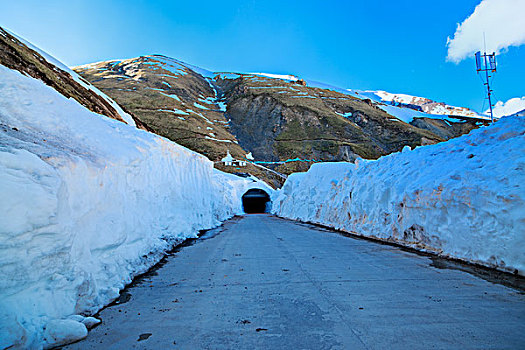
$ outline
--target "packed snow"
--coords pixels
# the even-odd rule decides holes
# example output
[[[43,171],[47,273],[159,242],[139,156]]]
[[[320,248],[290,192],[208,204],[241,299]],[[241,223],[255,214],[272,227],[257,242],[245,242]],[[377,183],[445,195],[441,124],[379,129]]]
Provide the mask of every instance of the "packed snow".
[[[165,109],[158,109],[158,111],[167,112],[176,114],[181,115],[189,115],[189,113],[183,111],[178,109],[171,110]]]
[[[449,118],[445,116],[437,116],[425,113],[408,108],[404,108],[390,105],[379,105],[378,107],[389,114],[407,123],[411,122],[416,118],[420,118],[424,117],[434,119],[439,119],[453,121],[458,121]]]
[[[155,264],[172,245],[188,237],[195,237],[199,230],[212,228],[231,216],[242,212],[241,196],[249,188],[262,188],[271,194],[271,189],[262,183],[219,172],[207,158],[158,136],[89,111],[72,99],[68,99],[40,81],[0,65],[0,223],[0,348],[49,348],[86,337],[87,329],[99,321],[89,316],[119,296],[119,291],[136,276]]]
[[[219,139],[212,137],[208,136],[204,136],[204,138],[212,141],[228,143],[232,143],[232,141],[227,139]]]
[[[397,243],[459,259],[525,275],[525,256],[523,252],[525,239],[525,118],[515,117],[506,117],[488,127],[483,127],[459,138],[434,145],[419,147],[412,151],[407,145],[402,152],[389,155],[374,161],[359,160],[354,163],[328,163],[314,164],[307,173],[290,174],[283,188],[273,196],[273,212],[282,217],[321,224],[355,234]]]
[[[218,101],[215,103],[219,106],[219,110],[222,112],[226,112],[227,110],[227,103],[223,101]]]
[[[202,114],[198,112],[194,111],[190,109],[186,109],[186,112],[195,114],[196,115],[204,119],[207,123],[211,124],[215,124],[211,121],[206,117]]]

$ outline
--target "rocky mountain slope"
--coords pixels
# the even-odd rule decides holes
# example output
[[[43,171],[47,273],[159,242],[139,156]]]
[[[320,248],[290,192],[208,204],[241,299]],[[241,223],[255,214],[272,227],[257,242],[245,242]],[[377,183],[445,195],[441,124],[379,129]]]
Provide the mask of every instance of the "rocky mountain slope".
[[[391,106],[386,110],[383,103],[366,98],[354,96],[351,92],[321,87],[293,76],[229,73],[213,73],[164,56],[155,55],[123,60],[104,61],[73,68],[82,76],[110,96],[127,110],[148,129],[207,156],[220,168],[232,172],[247,172],[264,178],[276,186],[282,179],[249,163],[247,167],[226,167],[219,161],[229,152],[236,159],[249,160],[251,153],[259,163],[285,174],[307,170],[314,161],[352,161],[358,158],[374,159],[402,149],[404,145],[415,146],[436,143],[466,133],[476,127],[477,121],[451,120],[445,116],[436,117],[410,109],[410,124],[405,121],[406,109]]]
[[[147,129],[204,155],[215,162],[217,168],[231,172],[246,172],[264,179],[275,187],[279,186],[285,179],[272,172],[251,164],[244,167],[226,167],[220,161],[229,152],[236,159],[245,159],[249,152],[241,147],[238,140],[229,130],[229,123],[225,113],[225,106],[220,100],[220,92],[210,77],[210,72],[184,64],[177,60],[158,55],[154,56],[145,56],[131,59],[107,61],[75,67],[76,71],[123,106]]]
[[[128,114],[123,111],[117,104],[69,69],[59,62],[51,58],[46,54],[0,27],[0,64],[10,69],[16,70],[26,75],[42,81],[47,85],[51,87],[61,94],[69,98],[72,98],[91,111],[120,121],[126,123],[134,125],[135,123]]]
[[[323,161],[354,160],[358,157],[373,159],[400,149],[405,145],[414,146],[438,142],[443,139],[427,131],[409,125],[364,101],[335,91],[301,85],[301,83],[255,75],[241,75],[235,76],[218,74],[216,82],[224,92],[224,98],[228,106],[227,115],[231,122],[231,130],[239,139],[242,145],[251,151],[256,159],[271,161],[279,161],[298,158],[308,160]]]

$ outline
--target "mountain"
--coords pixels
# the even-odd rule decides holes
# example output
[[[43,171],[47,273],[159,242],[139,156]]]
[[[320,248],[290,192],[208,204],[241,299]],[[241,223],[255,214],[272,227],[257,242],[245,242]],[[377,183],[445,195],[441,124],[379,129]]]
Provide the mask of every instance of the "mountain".
[[[399,150],[405,145],[414,146],[442,141],[433,134],[405,123],[364,101],[336,91],[302,85],[301,80],[291,81],[258,75],[242,74],[217,74],[215,82],[224,92],[224,98],[228,107],[226,113],[231,122],[231,130],[239,139],[242,145],[251,151],[255,159],[267,161],[281,161],[295,158],[320,161],[336,161],[341,160],[352,161],[359,157],[372,159]]]
[[[221,99],[221,92],[211,77],[211,72],[183,63],[177,60],[158,55],[122,60],[114,60],[85,65],[73,68],[82,76],[110,96],[133,115],[145,128],[204,155],[215,162],[215,167],[233,173],[246,172],[263,179],[277,188],[284,182],[284,177],[262,167],[249,163],[244,167],[226,167],[219,161],[229,152],[236,159],[245,159],[250,152],[240,146],[238,140],[229,130],[229,122],[225,114],[225,106]]]
[[[480,115],[474,111],[464,107],[451,106],[441,102],[437,102],[427,98],[403,94],[395,94],[380,90],[378,91],[366,91],[356,92],[356,94],[360,94],[374,100],[395,106],[410,108],[424,113],[437,116],[454,117],[461,119],[461,117],[489,120],[490,118],[484,115]]]
[[[468,132],[480,124],[479,120],[466,117],[457,121],[442,114],[437,118],[433,115],[412,109],[389,105],[348,91],[301,79],[295,76],[258,73],[211,72],[162,55],[152,55],[123,60],[111,60],[75,67],[74,70],[120,104],[148,129],[207,156],[220,169],[231,172],[248,172],[260,177],[277,187],[283,179],[262,168],[260,164],[284,174],[307,170],[312,163],[320,161],[352,161],[358,158],[374,159],[400,150],[406,145],[413,147],[440,142]],[[220,161],[228,152],[236,159],[249,160],[248,154],[253,155],[256,164],[248,163],[246,168],[224,166]]]
[[[491,118],[485,115],[481,115],[465,107],[450,106],[442,102],[437,102],[427,98],[403,94],[395,94],[384,91],[362,91],[349,89],[349,91],[357,97],[367,100],[373,101],[374,104],[387,112],[396,116],[405,122],[420,128],[425,129],[447,140],[468,133],[473,129],[483,124],[487,125]]]

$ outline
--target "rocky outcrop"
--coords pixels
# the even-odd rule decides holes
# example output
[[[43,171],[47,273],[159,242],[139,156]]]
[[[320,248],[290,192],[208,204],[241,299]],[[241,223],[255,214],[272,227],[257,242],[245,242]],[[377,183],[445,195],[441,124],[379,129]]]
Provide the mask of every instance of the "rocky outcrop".
[[[452,138],[458,137],[471,131],[479,127],[479,122],[475,121],[467,121],[469,120],[455,122],[443,119],[421,118],[415,118],[410,124],[421,129],[425,129],[442,138],[443,139],[448,140]]]
[[[227,115],[231,121],[231,130],[241,142],[241,146],[251,151],[255,159],[259,159],[271,161],[276,161],[280,159],[273,151],[277,136],[282,132],[284,122],[283,109],[286,108],[271,96],[267,95],[255,96],[246,94],[228,103],[228,111]]]

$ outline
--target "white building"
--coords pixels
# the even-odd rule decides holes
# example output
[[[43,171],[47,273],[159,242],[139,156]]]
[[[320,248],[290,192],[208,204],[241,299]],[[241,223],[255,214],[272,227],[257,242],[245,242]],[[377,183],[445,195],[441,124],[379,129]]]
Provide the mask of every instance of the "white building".
[[[222,158],[221,162],[226,166],[245,167],[246,165],[246,161],[240,160],[236,160],[233,158],[228,149],[227,154],[224,158]]]

